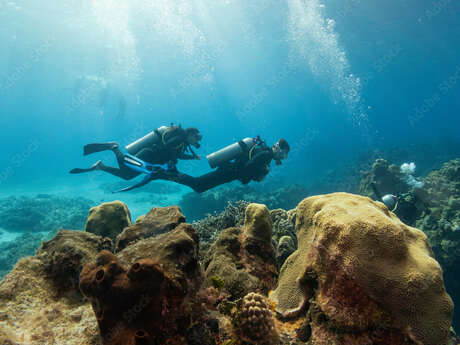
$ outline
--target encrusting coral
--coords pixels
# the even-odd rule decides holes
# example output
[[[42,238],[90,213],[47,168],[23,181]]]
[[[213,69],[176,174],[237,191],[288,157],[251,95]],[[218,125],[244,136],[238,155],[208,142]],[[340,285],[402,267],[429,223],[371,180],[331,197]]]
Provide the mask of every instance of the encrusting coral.
[[[311,333],[310,342],[316,345],[351,344],[406,344],[447,345],[452,318],[453,304],[444,287],[441,268],[434,258],[426,236],[419,230],[405,225],[381,203],[372,201],[368,198],[345,193],[336,193],[307,198],[298,205],[296,228],[299,243],[298,250],[291,255],[282,266],[277,288],[270,296],[276,304],[276,310],[280,317],[289,319],[304,314],[310,321]]]
[[[1,343],[9,344],[6,340],[1,337],[2,333],[7,334],[9,343],[24,345],[62,344],[71,345],[93,345],[98,343],[98,336],[96,320],[90,306],[77,289],[80,270],[85,263],[92,262],[96,258],[99,251],[105,248],[110,241],[90,233],[79,231],[69,231],[61,230],[53,240],[44,243],[35,256],[21,259],[14,268],[0,283],[0,335]]]
[[[95,253],[105,249],[112,250],[113,244],[109,238],[103,238],[87,232],[66,230],[60,230],[52,240],[43,242],[35,256],[43,262],[46,275],[55,286],[57,292],[67,292],[78,288],[79,276],[83,266],[95,259]]]
[[[155,236],[169,231],[177,227],[181,223],[185,222],[185,218],[178,206],[170,206],[168,207],[159,207],[153,208],[143,217],[139,219],[132,225],[127,227],[117,236],[116,245],[116,250],[117,252],[128,246],[131,242],[146,238]]]
[[[212,277],[217,277],[225,283],[224,288],[230,295],[232,299],[241,298],[250,291],[257,291],[266,293],[274,287],[278,272],[276,267],[275,252],[271,242],[272,230],[272,223],[268,209],[265,205],[257,204],[250,204],[246,209],[244,224],[242,228],[229,228],[220,233],[216,242],[212,245],[208,257],[205,261],[206,277],[209,281]],[[209,285],[213,283],[208,281]]]

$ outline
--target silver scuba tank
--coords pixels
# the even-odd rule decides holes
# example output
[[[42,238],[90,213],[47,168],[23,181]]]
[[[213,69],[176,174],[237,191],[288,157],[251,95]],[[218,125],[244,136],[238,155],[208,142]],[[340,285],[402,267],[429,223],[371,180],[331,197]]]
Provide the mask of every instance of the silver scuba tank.
[[[153,131],[144,136],[137,140],[125,146],[125,148],[130,154],[134,155],[141,151],[143,149],[147,147],[151,147],[155,144],[157,144],[161,142],[161,135],[169,128],[166,126],[161,126],[155,131]],[[156,134],[159,133],[160,135]]]
[[[398,197],[394,195],[390,194],[388,194],[382,197],[382,201],[387,207],[390,211],[394,212],[396,209],[398,205]]]
[[[217,151],[206,156],[206,157],[211,168],[215,168],[222,164],[238,157],[243,151],[238,142],[230,145]],[[255,139],[247,137],[242,140],[248,147],[250,149],[255,143]]]

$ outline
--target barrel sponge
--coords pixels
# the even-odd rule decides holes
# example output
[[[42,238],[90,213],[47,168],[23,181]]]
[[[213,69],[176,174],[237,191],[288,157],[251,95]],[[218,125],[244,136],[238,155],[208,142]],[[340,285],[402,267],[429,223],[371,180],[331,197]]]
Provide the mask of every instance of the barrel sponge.
[[[247,206],[245,213],[245,219],[244,224],[245,232],[246,236],[261,240],[268,243],[271,243],[272,231],[273,226],[269,210],[265,205],[261,204],[252,203]]]
[[[298,237],[298,248],[286,261],[282,267],[277,288],[270,296],[276,304],[277,314],[287,318],[294,317],[307,310],[312,320],[312,334],[319,333],[314,327],[332,330],[365,334],[369,337],[373,330],[393,332],[398,330],[410,339],[409,343],[429,345],[447,345],[454,304],[444,288],[441,267],[434,258],[426,236],[422,231],[404,224],[380,202],[374,202],[370,198],[344,193],[334,193],[310,197],[302,201],[297,208],[296,232]],[[328,320],[320,324],[314,320]],[[323,316],[315,318],[319,313]]]

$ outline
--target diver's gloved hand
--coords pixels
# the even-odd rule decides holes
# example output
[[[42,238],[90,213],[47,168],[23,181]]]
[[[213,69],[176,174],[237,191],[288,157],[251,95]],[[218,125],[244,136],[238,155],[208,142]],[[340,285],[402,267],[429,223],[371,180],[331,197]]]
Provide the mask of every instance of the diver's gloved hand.
[[[162,167],[158,166],[154,166],[152,170],[152,173],[158,173],[164,171],[165,171]]]

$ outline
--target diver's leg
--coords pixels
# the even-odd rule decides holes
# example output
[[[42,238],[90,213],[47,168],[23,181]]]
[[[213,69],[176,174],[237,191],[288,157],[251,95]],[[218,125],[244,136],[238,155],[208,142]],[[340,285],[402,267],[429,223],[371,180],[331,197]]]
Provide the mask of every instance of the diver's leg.
[[[125,161],[124,159],[125,155],[120,149],[117,143],[113,143],[112,147],[109,149],[115,154],[118,164],[118,168],[107,166],[101,163],[99,170],[101,170],[122,178],[126,180],[129,180],[139,175],[140,173],[132,169],[125,165]]]
[[[194,177],[177,171],[169,171],[163,170],[162,172],[155,174],[155,179],[160,179],[172,181],[180,184],[185,185],[191,188],[196,192],[201,193],[208,190],[220,185],[233,181],[237,178],[233,172],[229,170],[219,169],[216,170],[198,177]]]
[[[93,171],[104,171],[111,174],[124,179],[129,180],[139,175],[140,173],[126,167],[123,169],[116,168],[104,165],[101,160],[99,160],[89,168],[84,169],[76,168],[71,170],[70,173],[72,174],[76,174],[88,172]]]
[[[84,155],[88,155],[94,153],[103,151],[107,150],[111,150],[116,147],[118,148],[118,144],[115,142],[110,142],[106,143],[96,143],[88,144],[84,146]]]
[[[100,170],[100,165],[102,164],[101,160],[100,160],[95,163],[89,168],[82,169],[80,168],[75,168],[70,171],[71,174],[76,174],[88,172],[93,171]]]
[[[193,178],[193,188],[196,192],[201,193],[218,186],[227,183],[232,182],[238,178],[232,170],[226,170],[219,168],[216,170],[208,173],[198,177]]]
[[[139,175],[140,175],[140,172],[138,172],[127,167],[123,164],[120,165],[120,168],[116,168],[104,165],[101,161],[97,170],[100,170],[111,174],[126,180],[130,180]]]

